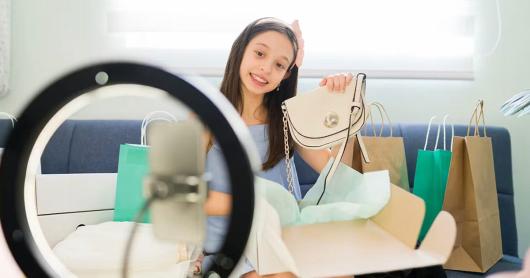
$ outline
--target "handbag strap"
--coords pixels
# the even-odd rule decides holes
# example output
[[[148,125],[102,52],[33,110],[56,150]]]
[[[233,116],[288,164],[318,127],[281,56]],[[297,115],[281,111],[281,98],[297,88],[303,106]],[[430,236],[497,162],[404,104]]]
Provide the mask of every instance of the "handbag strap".
[[[283,118],[284,144],[284,149],[286,169],[288,184],[288,191],[294,194],[293,178],[291,164],[291,159],[289,153],[288,130],[287,118],[285,109],[281,109],[284,115]],[[338,153],[331,167],[326,176],[324,187],[329,181],[334,174],[339,164],[342,159],[346,146],[349,140],[351,129],[351,120],[353,113],[353,106],[352,106],[350,115],[349,120],[349,126],[346,139],[342,143]],[[361,148],[364,148],[364,144],[362,142],[361,136],[358,132],[356,135],[359,141]],[[317,204],[320,202],[321,196],[318,201]]]
[[[332,165],[329,171],[326,176],[325,185],[329,183],[335,172],[343,156],[346,147],[351,135],[351,124],[353,113],[354,108],[358,107],[361,110],[358,112],[363,113],[363,122],[365,122],[367,117],[365,108],[364,103],[365,77],[364,73],[357,76],[356,85],[356,92],[360,89],[360,102],[355,102],[353,99],[350,109],[348,128],[347,135],[341,146],[337,155],[334,160]],[[363,150],[361,152],[365,157],[366,153],[364,149],[364,145],[358,131],[357,135],[360,145]],[[317,205],[320,201],[321,195],[317,203]],[[369,160],[367,156],[364,158]],[[354,96],[357,94],[355,93]]]
[[[317,203],[318,204],[324,193],[326,185],[332,178],[343,156],[346,146],[351,135],[351,123],[354,109],[358,108],[362,114],[364,124],[367,118],[364,96],[365,88],[365,74],[358,74],[357,77],[355,91],[360,90],[360,102],[353,99],[350,105],[350,111],[347,135],[341,146],[337,155],[330,169],[326,175],[324,186],[324,190]],[[287,116],[287,107],[282,103],[283,120],[284,142],[284,148],[286,168],[288,184],[288,190],[294,195],[294,190],[292,168],[289,147],[289,141],[288,132],[289,132]],[[365,149],[360,132],[357,132],[357,137],[362,150],[363,157],[368,164],[370,161]]]
[[[285,158],[287,177],[288,185],[288,189],[291,194],[294,194],[293,178],[292,173],[289,151],[289,145],[288,128],[287,117],[287,113],[285,105],[282,105],[283,119],[284,142],[284,148]]]
[[[345,149],[349,140],[351,131],[351,121],[353,113],[353,106],[352,106],[349,119],[349,127],[348,129],[346,138],[341,145],[338,153],[334,160],[332,165],[326,176],[326,181],[325,179],[326,184],[328,184],[333,176],[344,154]],[[358,138],[360,138],[359,134],[357,134]]]

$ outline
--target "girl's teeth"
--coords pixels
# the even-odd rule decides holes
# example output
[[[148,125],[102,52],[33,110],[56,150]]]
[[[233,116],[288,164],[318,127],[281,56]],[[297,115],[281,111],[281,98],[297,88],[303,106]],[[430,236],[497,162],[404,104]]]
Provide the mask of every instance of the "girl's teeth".
[[[262,79],[259,77],[253,74],[252,73],[253,78],[262,83],[267,83],[267,81]]]

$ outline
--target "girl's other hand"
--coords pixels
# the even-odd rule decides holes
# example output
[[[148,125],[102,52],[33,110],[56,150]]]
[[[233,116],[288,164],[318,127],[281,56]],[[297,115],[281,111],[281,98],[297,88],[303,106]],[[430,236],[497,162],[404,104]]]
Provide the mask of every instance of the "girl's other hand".
[[[347,73],[341,73],[327,76],[322,79],[319,84],[321,86],[326,86],[329,92],[344,92],[347,85],[349,85],[351,81],[353,78],[353,74],[349,72]]]

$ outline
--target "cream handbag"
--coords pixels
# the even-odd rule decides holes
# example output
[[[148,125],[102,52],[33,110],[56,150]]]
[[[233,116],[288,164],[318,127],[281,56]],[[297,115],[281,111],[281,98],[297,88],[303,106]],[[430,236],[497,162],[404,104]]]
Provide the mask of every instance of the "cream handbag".
[[[324,149],[342,143],[336,158],[326,177],[326,185],[333,175],[341,159],[348,140],[353,135],[357,136],[363,157],[366,163],[370,162],[359,132],[366,122],[367,117],[366,104],[364,98],[366,83],[366,74],[358,73],[346,88],[345,93],[329,93],[326,87],[320,87],[314,90],[285,100],[282,104],[284,131],[285,155],[289,190],[293,193],[292,176],[290,165],[288,138],[288,131],[290,132],[294,141],[302,147],[312,149]]]

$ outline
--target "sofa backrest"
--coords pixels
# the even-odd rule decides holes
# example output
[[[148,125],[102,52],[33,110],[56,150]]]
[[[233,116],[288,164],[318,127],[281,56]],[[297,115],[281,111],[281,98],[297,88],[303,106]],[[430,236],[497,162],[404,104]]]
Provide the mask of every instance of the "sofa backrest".
[[[12,129],[12,123],[10,120],[4,119],[0,119],[0,148],[4,148],[6,144],[7,138]]]
[[[116,173],[118,164],[119,152],[119,145],[125,143],[136,144],[140,144],[140,131],[141,121],[133,120],[68,120],[60,126],[44,150],[41,160],[41,170],[43,174],[90,173]]]
[[[127,143],[138,144],[140,140],[140,129],[141,121],[135,120],[68,120],[57,130],[46,147],[41,160],[41,169],[43,174],[88,173],[112,173],[117,171],[120,144]],[[495,171],[500,213],[503,248],[505,254],[517,256],[517,234],[514,207],[511,150],[510,136],[506,128],[488,126],[487,135],[492,138]],[[404,139],[410,185],[413,186],[417,154],[417,150],[424,147],[427,124],[395,124],[393,131],[395,136],[402,136]],[[319,176],[295,153],[295,161],[300,182],[304,193],[308,190]],[[0,148],[5,145],[6,132],[9,132],[11,123],[6,120],[0,120]],[[455,125],[455,135],[464,136],[468,127],[461,125]],[[436,133],[436,126],[430,132],[430,146],[433,146]],[[446,145],[450,146],[450,129],[447,127]],[[390,131],[386,127],[382,135],[387,136]]]

